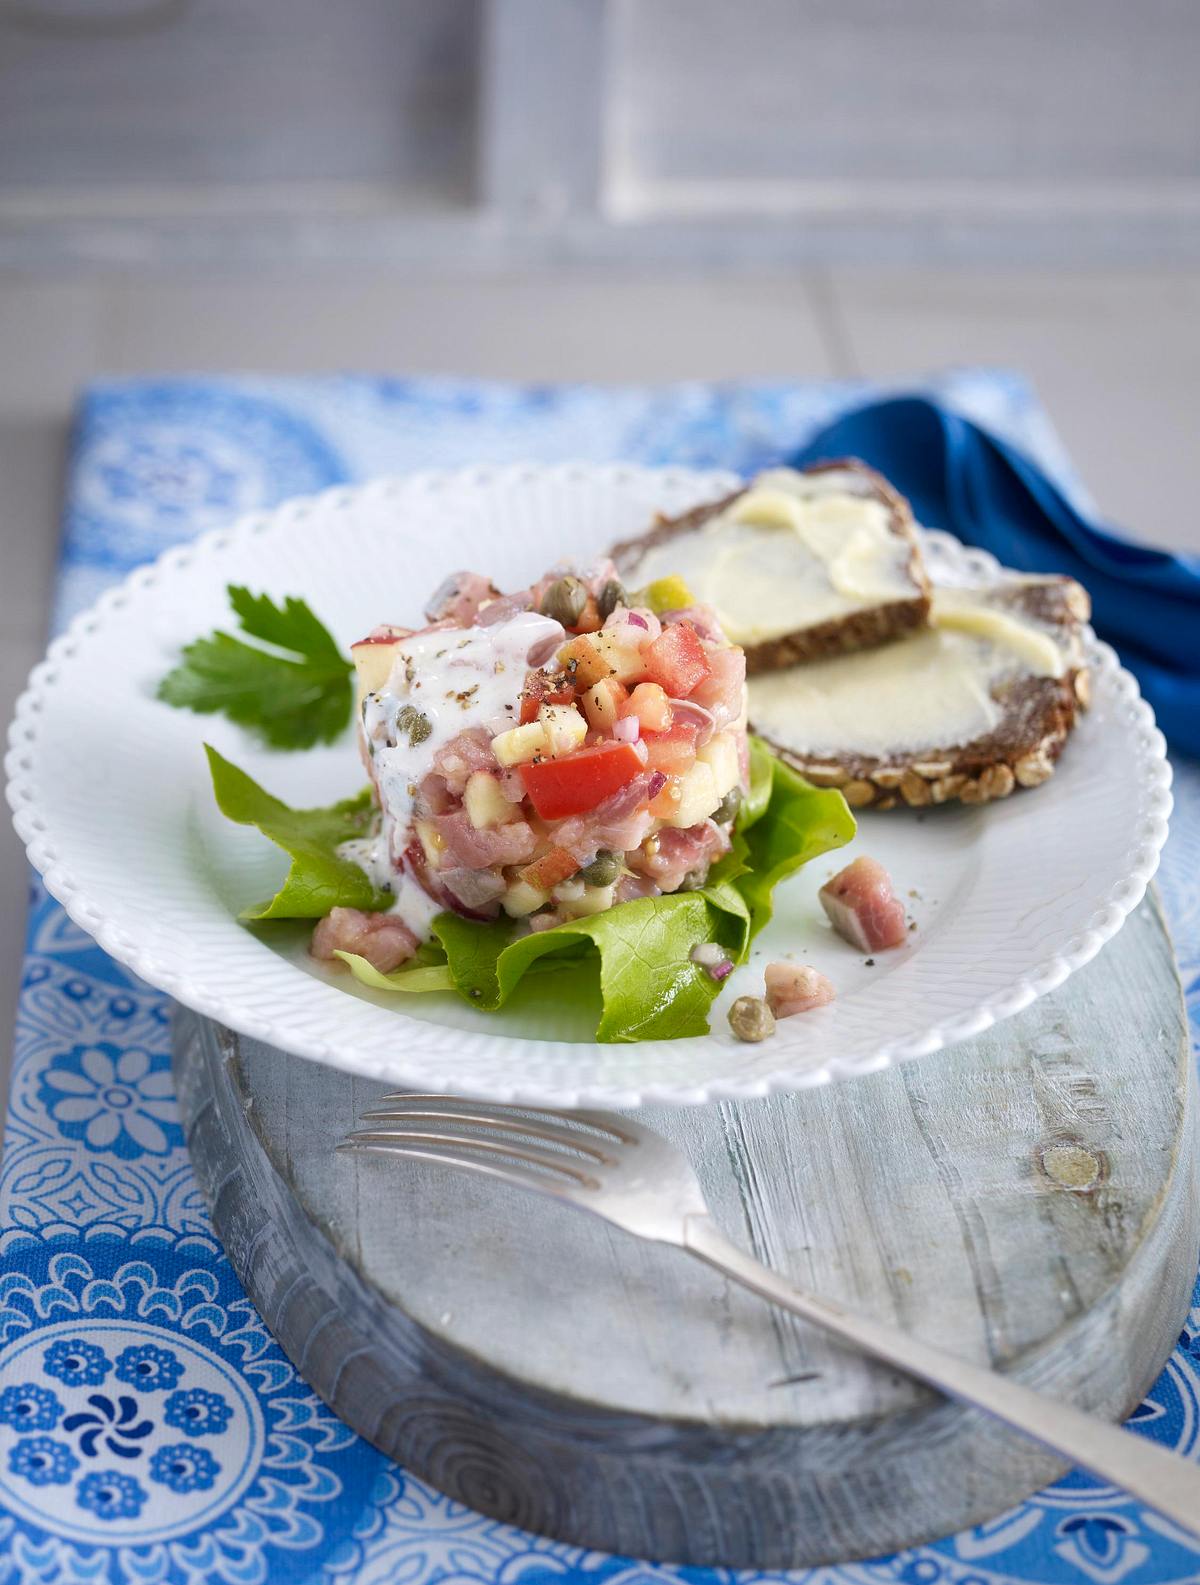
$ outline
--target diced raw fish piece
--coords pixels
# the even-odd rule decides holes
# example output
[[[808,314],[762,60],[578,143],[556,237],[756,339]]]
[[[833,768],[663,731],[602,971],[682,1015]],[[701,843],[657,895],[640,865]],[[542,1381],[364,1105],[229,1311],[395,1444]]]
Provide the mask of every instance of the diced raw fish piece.
[[[470,571],[459,571],[446,578],[431,597],[425,609],[425,614],[430,623],[445,619],[463,627],[473,621],[483,601],[494,600],[499,596],[499,592],[488,578]]]
[[[819,893],[820,900],[835,930],[852,945],[867,953],[898,947],[908,939],[908,928],[903,905],[895,896],[891,879],[886,870],[875,860],[864,855],[855,860],[823,886]]]
[[[537,842],[536,834],[526,822],[517,820],[495,828],[476,829],[463,810],[457,810],[452,813],[439,816],[434,823],[450,860],[446,868],[459,867],[474,869],[519,863],[532,858]]]
[[[335,907],[314,929],[310,952],[320,960],[334,960],[335,951],[344,951],[364,958],[381,973],[390,973],[413,956],[418,946],[417,937],[397,916],[387,913],[367,913],[353,908]]]
[[[768,965],[765,972],[766,1001],[776,1019],[808,1011],[828,1004],[834,1000],[836,995],[833,985],[825,975],[811,966],[787,962],[776,962]]]
[[[642,849],[629,858],[630,867],[652,878],[664,893],[677,891],[691,871],[706,873],[710,864],[729,847],[728,837],[710,820],[686,829],[663,827],[654,838],[654,852],[649,854]]]

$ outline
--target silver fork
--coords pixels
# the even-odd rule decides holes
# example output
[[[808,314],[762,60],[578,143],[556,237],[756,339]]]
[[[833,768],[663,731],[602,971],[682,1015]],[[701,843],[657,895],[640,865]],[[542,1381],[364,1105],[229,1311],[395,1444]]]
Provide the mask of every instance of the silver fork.
[[[1162,1447],[914,1337],[792,1286],[728,1240],[710,1217],[698,1179],[684,1155],[656,1133],[622,1116],[595,1112],[530,1111],[436,1095],[396,1093],[362,1115],[369,1126],[351,1134],[336,1148],[424,1159],[493,1178],[571,1203],[639,1237],[680,1247],[754,1293],[951,1397],[983,1409],[1014,1429],[1157,1509],[1191,1534],[1200,1538],[1200,1469]]]

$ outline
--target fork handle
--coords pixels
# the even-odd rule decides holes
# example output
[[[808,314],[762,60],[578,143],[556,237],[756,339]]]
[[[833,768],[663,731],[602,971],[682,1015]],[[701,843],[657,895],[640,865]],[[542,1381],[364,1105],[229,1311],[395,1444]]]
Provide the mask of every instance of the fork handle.
[[[979,1407],[1021,1433],[1134,1496],[1181,1526],[1189,1535],[1200,1538],[1200,1469],[1167,1449],[1027,1387],[1002,1374],[952,1355],[906,1332],[848,1311],[838,1304],[798,1290],[729,1241],[709,1218],[692,1214],[686,1223],[683,1248],[743,1287],[959,1401]]]

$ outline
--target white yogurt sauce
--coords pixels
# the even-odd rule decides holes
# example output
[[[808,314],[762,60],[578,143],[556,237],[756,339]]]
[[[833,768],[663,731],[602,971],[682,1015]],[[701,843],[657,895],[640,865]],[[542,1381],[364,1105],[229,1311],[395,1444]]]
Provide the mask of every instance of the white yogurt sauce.
[[[528,671],[551,654],[567,637],[559,622],[529,610],[494,625],[414,634],[400,643],[385,685],[367,694],[361,705],[360,730],[370,760],[381,812],[379,835],[343,844],[338,851],[363,867],[377,887],[390,887],[397,897],[392,909],[420,938],[428,937],[431,920],[441,909],[400,862],[404,851],[413,838],[414,800],[421,780],[432,771],[437,752],[466,729],[481,727],[493,736],[518,723],[520,694]]]
[[[714,606],[726,634],[736,643],[755,643],[851,614],[866,605],[913,598],[909,544],[892,530],[890,513],[883,501],[861,494],[861,480],[840,469],[814,475],[778,468],[760,475],[749,490],[697,532],[675,536],[648,551],[639,564],[637,576],[646,582],[675,573],[683,578],[699,601]]]

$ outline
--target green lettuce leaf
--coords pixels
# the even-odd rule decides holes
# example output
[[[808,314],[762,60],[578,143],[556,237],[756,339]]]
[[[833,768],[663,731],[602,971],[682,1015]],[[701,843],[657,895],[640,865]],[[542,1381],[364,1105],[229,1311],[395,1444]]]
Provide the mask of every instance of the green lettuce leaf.
[[[269,900],[243,911],[242,917],[249,920],[323,918],[337,905],[372,911],[388,907],[393,900],[391,894],[376,889],[362,867],[338,855],[339,844],[365,834],[374,813],[370,789],[363,789],[357,796],[325,808],[295,810],[272,796],[210,745],[205,745],[216,800],[223,814],[236,823],[254,826],[290,855],[292,862],[282,888]]]
[[[446,911],[433,920],[433,939],[413,963],[385,976],[356,954],[338,953],[359,982],[374,989],[412,993],[451,991],[487,1012],[502,1008],[527,974],[560,970],[567,960],[595,963],[603,1009],[595,1038],[606,1043],[678,1038],[706,1033],[709,1009],[721,986],[689,956],[696,945],[720,944],[735,962],[745,961],[752,940],[771,917],[773,887],[811,858],[846,844],[854,834],[855,822],[840,792],[812,787],[751,739],[751,782],[730,850],[712,869],[703,889],[626,903],[604,913],[522,936],[514,921],[477,922]],[[335,854],[337,844],[363,832],[370,815],[369,793],[325,810],[291,811],[210,748],[208,753],[219,805],[230,818],[255,825],[292,855],[292,868],[279,894],[245,916],[253,919],[316,918],[338,905],[370,909],[388,906],[391,895],[374,891],[364,872]]]
[[[354,666],[340,652],[334,639],[304,601],[288,596],[280,607],[265,595],[253,595],[245,587],[230,585],[227,593],[243,632],[261,643],[252,644],[219,630],[184,647],[180,663],[161,680],[157,696],[168,704],[202,713],[219,713],[257,733],[271,747],[297,750],[336,739],[350,720],[353,698],[350,674]]]
[[[751,786],[743,816],[737,827],[734,851],[740,854],[746,869],[734,882],[751,913],[750,938],[758,934],[770,919],[773,911],[772,895],[776,886],[813,858],[847,844],[855,834],[856,822],[840,791],[814,787],[772,754],[761,740],[750,737]]]
[[[445,952],[456,990],[475,1005],[490,1011],[503,1006],[528,971],[553,967],[546,959],[597,957],[603,1010],[596,1039],[615,1042],[702,1034],[707,1028],[706,1012],[719,987],[689,956],[693,946],[716,938],[732,949],[738,933],[701,893],[693,892],[666,898],[639,899],[604,913],[521,936],[512,920],[483,925],[449,914],[440,915],[432,927]]]

